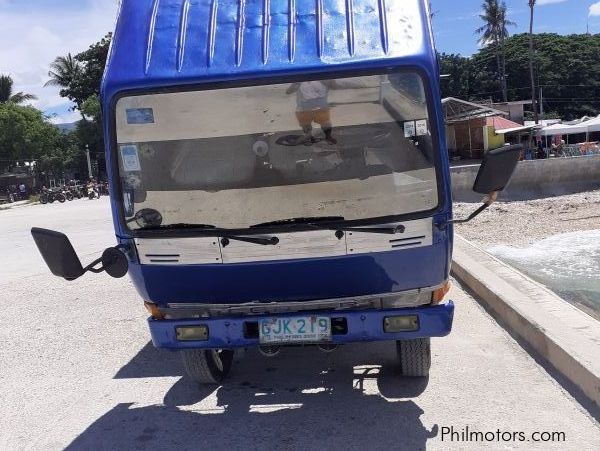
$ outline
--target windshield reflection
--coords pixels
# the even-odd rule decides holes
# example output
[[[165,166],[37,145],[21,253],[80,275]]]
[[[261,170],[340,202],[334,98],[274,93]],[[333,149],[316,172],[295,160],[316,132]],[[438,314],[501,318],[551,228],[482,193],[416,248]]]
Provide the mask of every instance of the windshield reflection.
[[[240,229],[255,224],[297,217],[340,216],[350,220],[389,216],[428,210],[437,206],[437,188],[432,137],[423,85],[419,75],[405,73],[329,80],[312,80],[293,83],[204,91],[136,96],[121,99],[117,106],[117,133],[120,169],[127,218],[134,217],[137,211],[152,208],[163,216],[163,224],[208,223],[218,227]],[[129,228],[136,228],[136,221],[129,221]]]

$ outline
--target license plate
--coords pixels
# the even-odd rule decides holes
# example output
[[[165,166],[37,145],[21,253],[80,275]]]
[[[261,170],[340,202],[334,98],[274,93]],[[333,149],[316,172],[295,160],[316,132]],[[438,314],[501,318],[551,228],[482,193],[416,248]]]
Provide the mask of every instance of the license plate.
[[[331,322],[330,317],[308,316],[297,317],[267,318],[259,320],[259,333],[260,343],[269,344],[294,343],[299,343],[331,341]]]

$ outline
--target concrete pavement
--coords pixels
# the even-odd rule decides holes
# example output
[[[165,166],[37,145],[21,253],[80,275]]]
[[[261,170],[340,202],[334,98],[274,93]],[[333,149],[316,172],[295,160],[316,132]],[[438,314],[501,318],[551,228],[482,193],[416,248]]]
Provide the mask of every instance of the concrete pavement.
[[[251,350],[235,364],[231,378],[225,386],[201,389],[180,378],[183,369],[177,354],[153,349],[149,340],[142,303],[128,279],[113,280],[104,274],[89,274],[70,284],[48,275],[27,231],[32,224],[67,231],[80,254],[90,254],[114,243],[107,199],[96,201],[83,200],[61,205],[35,206],[0,212],[0,247],[3,253],[0,268],[0,385],[0,450],[109,449],[278,449],[557,449],[566,450],[599,449],[600,431],[597,424],[565,390],[516,343],[458,284],[449,295],[456,302],[455,329],[449,337],[433,340],[433,367],[428,381],[401,379],[395,371],[394,346],[388,343],[347,346],[329,355],[309,348],[288,349],[275,359],[266,359]],[[466,427],[472,432],[524,432],[524,440],[478,442],[460,440]],[[551,443],[527,441],[535,431],[564,432],[564,441]],[[451,442],[447,432],[452,427],[459,441]]]

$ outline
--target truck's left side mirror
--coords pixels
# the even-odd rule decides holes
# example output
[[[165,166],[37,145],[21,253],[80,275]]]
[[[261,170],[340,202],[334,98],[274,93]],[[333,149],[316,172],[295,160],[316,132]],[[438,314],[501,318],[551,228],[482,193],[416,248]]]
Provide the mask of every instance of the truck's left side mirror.
[[[511,146],[506,146],[486,152],[473,186],[473,190],[478,193],[489,195],[489,194],[501,191],[505,188],[513,174],[519,160],[520,155],[523,149],[523,145],[513,145]]]
[[[486,152],[482,163],[475,180],[473,188],[475,192],[487,195],[482,205],[465,219],[456,219],[443,223],[443,228],[448,224],[459,224],[469,222],[485,210],[496,201],[499,192],[503,190],[510,180],[517,165],[523,146],[521,145],[514,145],[503,147]]]
[[[67,280],[75,280],[85,273],[85,271],[68,237],[63,233],[45,229],[37,228],[32,228],[31,232],[34,240],[44,260],[52,273],[56,276],[61,277]]]
[[[66,235],[60,232],[33,227],[31,232],[35,242],[44,260],[53,274],[69,281],[74,280],[82,276],[85,272],[90,271],[96,273],[105,271],[111,276],[117,278],[123,277],[128,272],[128,261],[126,255],[121,251],[125,247],[121,245],[107,249],[103,252],[102,256],[84,268],[81,263],[70,241]]]

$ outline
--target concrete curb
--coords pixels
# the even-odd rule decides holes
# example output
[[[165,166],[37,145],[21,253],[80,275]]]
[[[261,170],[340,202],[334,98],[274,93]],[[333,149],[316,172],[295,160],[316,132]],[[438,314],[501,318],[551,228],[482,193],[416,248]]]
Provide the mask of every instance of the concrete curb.
[[[478,300],[482,303],[515,334],[526,342],[559,372],[582,391],[596,406],[600,406],[600,322],[574,307],[543,286],[483,251],[461,237],[456,235],[452,271],[455,277],[478,296]]]
[[[25,201],[19,201],[12,203],[8,203],[0,204],[0,211],[3,210],[8,210],[12,208],[21,208],[33,205],[35,205],[39,204],[39,201],[35,201],[35,202],[27,200],[23,200]]]

